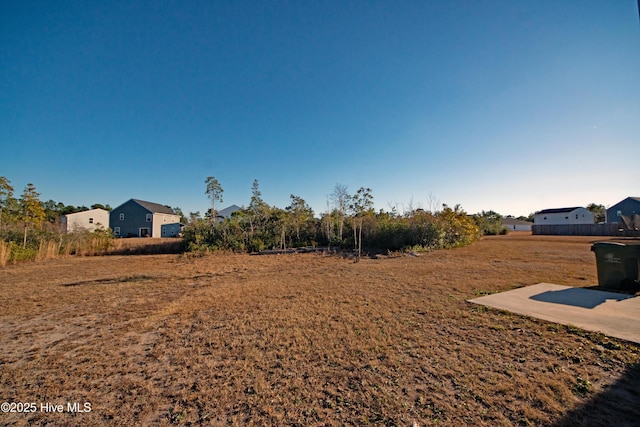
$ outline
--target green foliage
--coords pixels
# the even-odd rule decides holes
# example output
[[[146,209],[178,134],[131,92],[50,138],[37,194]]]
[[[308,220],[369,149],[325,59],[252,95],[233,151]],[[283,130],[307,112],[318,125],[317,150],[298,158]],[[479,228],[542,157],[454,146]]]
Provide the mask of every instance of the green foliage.
[[[573,385],[573,391],[577,394],[584,396],[590,393],[592,389],[592,384],[589,380],[578,377]]]
[[[295,230],[296,236],[296,244],[302,244],[301,235],[301,231],[308,231],[308,226],[314,219],[314,214],[312,209],[301,197],[290,194],[291,201],[291,205],[286,208],[286,212],[281,216],[284,223],[283,226],[286,232],[287,225],[290,225]]]
[[[60,255],[79,255],[83,256],[104,254],[113,246],[114,238],[110,229],[101,228],[91,232],[86,230],[65,234],[44,229],[28,229],[25,236],[22,231],[14,228],[0,231],[0,267],[10,263],[15,263],[25,261],[36,261],[56,257]]]
[[[15,244],[14,242],[9,242],[9,255],[8,260],[10,263],[14,263],[24,261],[31,261],[35,260],[37,253],[37,249],[33,247],[24,247],[20,245]]]
[[[357,260],[360,261],[362,250],[362,234],[365,223],[365,217],[370,216],[373,212],[373,197],[371,193],[371,189],[369,188],[360,187],[356,193],[351,199],[350,209],[353,214],[353,221],[354,241],[356,242],[357,254]]]
[[[20,219],[27,224],[33,225],[35,227],[40,227],[46,216],[43,206],[39,199],[40,193],[37,192],[33,184],[29,183],[25,188],[21,199],[20,200],[21,212]]]
[[[312,210],[300,196],[291,195],[291,205],[284,209],[270,206],[261,199],[255,180],[252,202],[249,207],[234,213],[232,217],[212,224],[201,221],[191,222],[184,230],[184,247],[186,251],[203,252],[219,250],[244,251],[252,252],[267,249],[279,249],[319,245],[377,251],[428,250],[468,245],[480,237],[480,231],[474,221],[458,206],[451,208],[445,205],[442,211],[433,213],[419,209],[403,215],[381,211],[377,214],[373,210],[371,190],[363,188],[351,199],[350,220],[342,224],[344,234],[341,239],[339,233],[341,214],[337,208],[323,214],[321,219],[314,218]]]
[[[594,215],[594,219],[596,223],[604,222],[606,219],[606,209],[604,205],[600,204],[591,203],[585,208],[588,210]]]
[[[482,212],[473,216],[473,219],[483,235],[492,235],[507,234],[502,231],[507,229],[502,225],[502,216],[494,211],[482,211]]]
[[[533,213],[531,213],[527,216],[519,216],[514,219],[516,219],[526,221],[533,223],[534,222],[535,214]]]
[[[437,216],[441,222],[444,232],[444,247],[453,247],[464,246],[472,243],[480,237],[480,230],[471,218],[457,205],[453,209],[445,204],[442,211]]]
[[[221,185],[217,179],[213,176],[209,176],[205,181],[206,185],[206,189],[205,194],[210,198],[211,202],[211,219],[214,220],[216,215],[215,204],[216,201],[221,202],[223,201],[222,196],[223,190]]]
[[[173,209],[176,214],[180,216],[180,221],[182,224],[186,224],[189,222],[187,217],[184,214],[180,207],[176,207]]]
[[[110,212],[113,208],[108,204],[107,205],[97,204],[93,204],[92,206],[91,204],[91,209],[102,209]]]
[[[15,215],[18,209],[17,201],[13,197],[14,189],[9,180],[5,176],[0,176],[0,225],[3,225],[7,223],[13,222]]]

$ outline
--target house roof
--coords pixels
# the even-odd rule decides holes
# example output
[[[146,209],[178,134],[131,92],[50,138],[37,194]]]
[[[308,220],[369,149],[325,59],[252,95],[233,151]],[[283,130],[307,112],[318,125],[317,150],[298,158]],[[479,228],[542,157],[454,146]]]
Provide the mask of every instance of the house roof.
[[[232,213],[240,210],[242,209],[238,206],[234,204],[234,205],[229,206],[217,212],[217,216],[220,217],[230,217]]]
[[[166,206],[156,203],[144,201],[136,199],[131,199],[131,200],[153,213],[160,213],[176,215],[176,213],[170,208]]]
[[[533,225],[533,223],[528,221],[516,219],[516,218],[503,217],[502,220],[502,224],[505,225],[529,225],[527,226]]]
[[[616,205],[624,202],[628,200],[633,200],[637,202],[640,202],[640,197],[628,197],[617,203],[616,204]],[[613,206],[615,206],[614,204]]]
[[[571,207],[567,208],[560,208],[546,209],[536,212],[536,214],[542,214],[563,213],[568,213],[580,208],[581,207]]]

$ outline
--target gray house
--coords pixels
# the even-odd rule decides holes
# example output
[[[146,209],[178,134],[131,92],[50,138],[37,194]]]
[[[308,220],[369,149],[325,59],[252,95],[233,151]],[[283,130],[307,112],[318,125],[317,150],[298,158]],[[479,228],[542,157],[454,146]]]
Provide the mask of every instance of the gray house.
[[[160,204],[134,199],[130,200],[112,210],[110,214],[109,223],[115,237],[176,237],[180,232],[180,216],[175,213],[171,208]]]
[[[234,204],[217,212],[216,219],[216,221],[222,222],[224,219],[228,219],[231,218],[233,213],[241,210],[241,208]]]
[[[640,215],[640,197],[628,197],[623,200],[612,206],[606,210],[606,223],[622,223],[623,221],[622,216],[634,218],[634,215]]]

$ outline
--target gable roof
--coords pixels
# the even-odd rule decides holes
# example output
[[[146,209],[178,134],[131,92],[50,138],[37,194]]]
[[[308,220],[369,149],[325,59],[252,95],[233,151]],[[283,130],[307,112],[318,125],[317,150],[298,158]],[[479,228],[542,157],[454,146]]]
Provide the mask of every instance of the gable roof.
[[[176,213],[170,208],[166,206],[156,203],[144,201],[136,199],[130,199],[134,202],[153,213],[159,213],[176,215]]]
[[[567,208],[561,208],[547,209],[536,212],[536,214],[542,214],[563,213],[568,213],[580,208],[581,207],[571,207]]]
[[[628,197],[617,203],[616,204],[616,205],[624,202],[628,200],[632,200],[638,202],[640,202],[640,197]]]
[[[234,204],[234,205],[229,206],[217,212],[217,216],[220,217],[230,217],[232,213],[240,210],[242,209],[238,206]]]
[[[514,218],[507,217],[503,217],[502,220],[502,224],[505,225],[533,225],[533,223],[529,221],[521,220]]]

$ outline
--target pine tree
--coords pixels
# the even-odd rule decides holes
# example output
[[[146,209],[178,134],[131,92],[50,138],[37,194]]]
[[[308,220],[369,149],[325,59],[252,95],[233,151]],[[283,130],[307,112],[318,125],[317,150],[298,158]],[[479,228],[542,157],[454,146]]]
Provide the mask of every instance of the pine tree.
[[[36,190],[35,186],[31,182],[25,188],[20,202],[21,212],[21,219],[24,223],[24,228],[23,247],[26,247],[27,234],[29,226],[31,225],[36,228],[39,228],[44,220],[46,215],[42,204],[39,199],[40,195]]]
[[[5,222],[11,218],[12,209],[15,205],[15,199],[13,199],[13,193],[14,189],[9,180],[5,176],[0,176],[0,226]]]
[[[217,179],[213,176],[209,176],[205,181],[206,185],[206,190],[205,192],[211,200],[211,221],[215,222],[217,216],[217,212],[215,209],[215,201],[222,203],[222,196],[223,190],[221,185]]]

